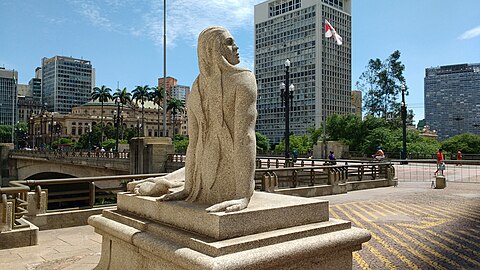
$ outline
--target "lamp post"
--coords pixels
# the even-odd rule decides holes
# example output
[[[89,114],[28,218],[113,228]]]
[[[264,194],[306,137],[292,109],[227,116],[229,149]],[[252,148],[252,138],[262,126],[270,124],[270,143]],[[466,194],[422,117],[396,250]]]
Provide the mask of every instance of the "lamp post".
[[[115,152],[118,152],[119,137],[119,133],[120,117],[120,99],[118,98],[116,98],[115,103],[117,104],[117,108],[116,123],[116,137],[115,148]]]
[[[140,135],[140,127],[139,120],[139,116],[135,117],[137,118],[137,131],[136,129],[137,133],[137,137],[141,136]],[[160,132],[160,128],[159,131],[157,132]]]
[[[406,134],[406,120],[407,112],[405,100],[405,92],[406,88],[404,84],[402,84],[401,87],[402,94],[401,111],[402,122],[403,138],[403,147],[401,155],[401,160],[402,158],[401,164],[408,164],[407,160],[406,162],[407,157],[407,153]]]
[[[51,116],[50,129],[50,150],[54,149],[53,148],[53,140],[54,124],[54,117],[52,112]]]
[[[289,138],[290,128],[289,123],[290,107],[293,103],[293,99],[294,85],[289,83],[289,73],[290,61],[287,59],[285,62],[285,82],[280,85],[282,104],[284,101],[285,113],[285,157],[287,160],[290,156],[290,145]]]

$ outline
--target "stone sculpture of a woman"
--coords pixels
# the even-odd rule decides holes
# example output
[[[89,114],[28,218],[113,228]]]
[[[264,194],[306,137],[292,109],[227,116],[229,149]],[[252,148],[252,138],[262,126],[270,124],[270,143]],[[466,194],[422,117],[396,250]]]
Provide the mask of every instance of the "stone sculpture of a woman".
[[[158,199],[163,201],[178,200],[185,200],[196,203],[213,205],[206,211],[236,211],[246,208],[254,191],[254,180],[256,147],[255,136],[256,106],[256,81],[252,72],[246,69],[235,67],[239,62],[238,48],[231,34],[224,27],[209,27],[200,33],[198,41],[198,57],[200,73],[193,84],[187,103],[189,139],[189,145],[187,149],[185,171],[185,182],[183,190],[164,195]],[[142,184],[138,184],[136,189],[137,194],[141,194]]]

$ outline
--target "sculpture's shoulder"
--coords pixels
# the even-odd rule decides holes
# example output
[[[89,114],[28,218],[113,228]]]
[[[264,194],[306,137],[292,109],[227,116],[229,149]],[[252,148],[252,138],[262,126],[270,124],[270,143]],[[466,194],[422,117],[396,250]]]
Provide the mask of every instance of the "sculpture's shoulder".
[[[243,91],[247,91],[255,94],[256,96],[257,87],[255,75],[254,76],[253,72],[247,69],[239,69],[237,70],[231,74],[231,78],[229,78],[229,81],[233,83],[239,88],[243,90]]]

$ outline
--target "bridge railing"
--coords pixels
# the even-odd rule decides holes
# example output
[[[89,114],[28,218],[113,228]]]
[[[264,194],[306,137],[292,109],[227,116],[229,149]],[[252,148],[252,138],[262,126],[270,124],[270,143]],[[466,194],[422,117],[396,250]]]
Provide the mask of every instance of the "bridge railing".
[[[0,228],[9,228],[3,230],[9,230],[18,228],[24,226],[20,220],[25,215],[32,216],[68,209],[86,209],[116,204],[116,193],[126,190],[126,182],[165,175],[165,173],[155,173],[153,174],[129,175],[103,176],[95,177],[36,180],[9,181],[10,187],[0,187],[0,205],[1,209],[0,224]],[[11,219],[11,224],[5,224],[5,222]]]
[[[129,152],[111,152],[89,151],[52,151],[44,150],[46,151],[30,150],[10,150],[9,155],[11,157],[16,155],[21,156],[43,158],[75,158],[79,157],[86,158],[93,158],[114,159],[129,159]]]
[[[268,160],[257,159],[257,168],[255,172],[255,181],[256,189],[273,192],[285,188],[293,188],[311,186],[331,186],[334,190],[335,186],[346,184],[349,182],[356,182],[381,179],[386,180],[393,180],[395,176],[395,169],[392,162],[374,162],[363,164],[332,165],[330,162],[323,165],[305,166],[305,162],[298,164],[292,162],[288,160],[280,160],[275,158]],[[280,165],[287,165],[285,167]]]

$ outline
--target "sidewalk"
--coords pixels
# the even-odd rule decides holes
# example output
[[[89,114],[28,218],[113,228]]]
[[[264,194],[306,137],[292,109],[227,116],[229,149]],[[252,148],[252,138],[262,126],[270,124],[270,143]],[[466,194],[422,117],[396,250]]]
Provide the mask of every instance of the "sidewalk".
[[[38,245],[34,246],[10,249],[0,250],[0,269],[17,270],[41,270],[62,269],[69,270],[90,270],[94,268],[100,260],[101,244],[101,236],[95,233],[93,227],[89,226],[81,226],[69,228],[41,231],[39,233]]]

